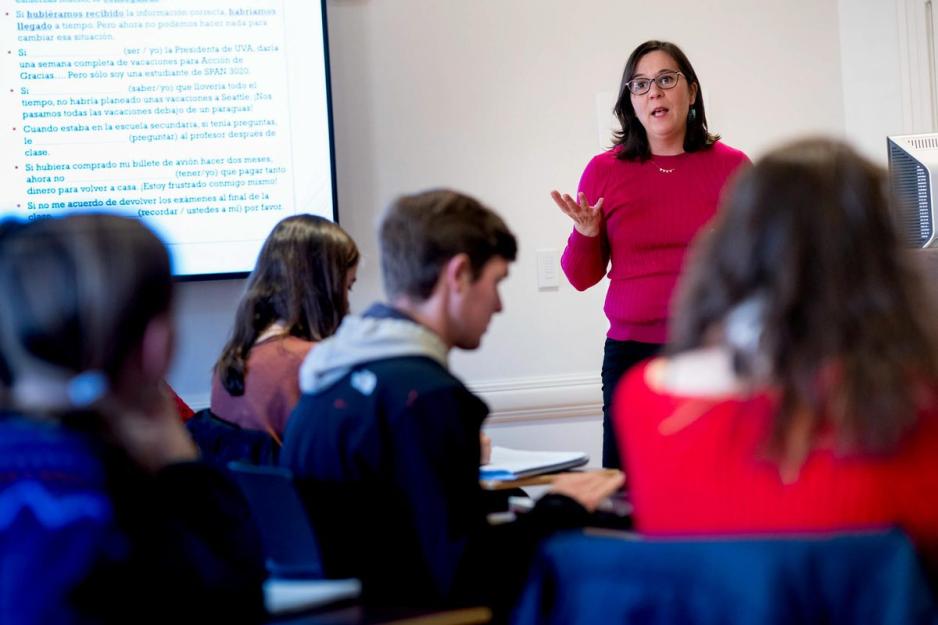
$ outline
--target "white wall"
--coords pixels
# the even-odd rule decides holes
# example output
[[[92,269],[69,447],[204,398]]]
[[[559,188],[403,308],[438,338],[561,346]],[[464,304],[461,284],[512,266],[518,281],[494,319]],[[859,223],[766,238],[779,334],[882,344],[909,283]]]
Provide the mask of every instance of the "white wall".
[[[609,124],[608,108],[629,50],[647,38],[663,38],[678,42],[689,55],[702,82],[712,128],[722,134],[726,142],[756,156],[780,141],[807,133],[843,133],[845,114],[838,0],[728,0],[640,3],[603,0],[333,0],[328,3],[340,219],[362,248],[364,260],[352,300],[357,311],[381,296],[373,231],[382,208],[396,195],[436,186],[449,186],[472,193],[502,213],[520,238],[520,257],[502,291],[506,306],[477,352],[453,354],[452,367],[491,402],[499,423],[490,428],[496,442],[509,441],[516,446],[582,448],[587,440],[596,441],[591,453],[599,457],[599,369],[606,323],[602,313],[603,286],[581,294],[565,284],[555,291],[537,291],[534,251],[541,248],[562,249],[570,226],[548,199],[549,189],[573,190],[586,160],[602,149],[598,136]],[[184,397],[199,407],[207,403],[209,370],[226,335],[241,282],[182,284],[179,310],[181,347],[170,381]],[[861,115],[850,106],[850,119]]]
[[[881,164],[886,165],[886,136],[911,132],[903,118],[903,90],[899,40],[898,3],[905,0],[839,0],[842,79],[844,103],[844,122],[846,135],[865,155]]]

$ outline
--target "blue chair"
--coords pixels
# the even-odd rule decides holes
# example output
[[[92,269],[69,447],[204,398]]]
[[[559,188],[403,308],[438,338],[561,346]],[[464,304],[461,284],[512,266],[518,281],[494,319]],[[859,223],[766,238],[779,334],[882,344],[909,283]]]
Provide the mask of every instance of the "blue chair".
[[[228,468],[248,501],[261,535],[269,577],[264,584],[265,603],[269,612],[275,614],[316,607],[352,600],[361,594],[361,583],[356,579],[326,579],[322,568],[320,548],[304,507],[294,487],[292,473],[284,468],[232,462]]]
[[[561,534],[545,542],[534,563],[530,577],[511,619],[515,625],[629,623],[657,625],[690,624],[808,624],[827,625],[848,624],[905,625],[938,623],[938,608],[911,543],[901,531],[891,531],[788,538],[685,540],[654,540],[590,535],[585,533]]]
[[[303,505],[293,485],[292,473],[285,468],[253,465],[233,461],[228,468],[247,499],[260,532],[265,552],[267,568],[270,575],[274,577],[324,579],[319,546]]]

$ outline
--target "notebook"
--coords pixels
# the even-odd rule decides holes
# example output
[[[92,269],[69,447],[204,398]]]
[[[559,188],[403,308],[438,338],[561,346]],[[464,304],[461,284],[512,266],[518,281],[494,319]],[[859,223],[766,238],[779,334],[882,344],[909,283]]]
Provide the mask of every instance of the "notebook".
[[[361,582],[356,579],[325,579],[311,580],[270,578],[264,582],[263,590],[265,605],[269,614],[280,614],[300,610],[304,610],[332,604],[358,597],[361,592]]]
[[[589,460],[589,456],[582,452],[558,451],[540,451],[520,450],[497,446],[493,446],[489,463],[480,467],[480,481],[513,480],[541,474],[567,470],[585,465]]]

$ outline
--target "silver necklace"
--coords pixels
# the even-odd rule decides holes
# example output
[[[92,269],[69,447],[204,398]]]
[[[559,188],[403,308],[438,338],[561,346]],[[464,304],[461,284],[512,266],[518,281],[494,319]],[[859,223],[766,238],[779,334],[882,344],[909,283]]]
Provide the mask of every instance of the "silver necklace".
[[[651,162],[655,165],[660,173],[665,174],[669,174],[674,173],[676,168],[665,168],[660,165],[654,158],[650,158]]]

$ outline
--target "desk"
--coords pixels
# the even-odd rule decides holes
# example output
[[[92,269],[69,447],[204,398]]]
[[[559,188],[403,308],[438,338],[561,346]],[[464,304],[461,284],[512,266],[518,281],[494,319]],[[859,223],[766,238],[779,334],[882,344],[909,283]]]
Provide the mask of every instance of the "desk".
[[[489,523],[494,525],[514,521],[516,512],[523,514],[534,507],[534,499],[539,498],[540,494],[529,495],[522,489],[532,487],[536,490],[544,490],[560,476],[571,472],[562,472],[534,476],[512,480],[479,481],[482,488],[492,497],[502,496],[503,500],[500,507],[492,506],[489,511]],[[626,492],[620,490],[602,502],[590,516],[589,527],[628,531],[633,528],[632,512],[633,508]],[[621,472],[617,469],[588,469],[587,471],[599,472],[605,474],[617,474]]]

